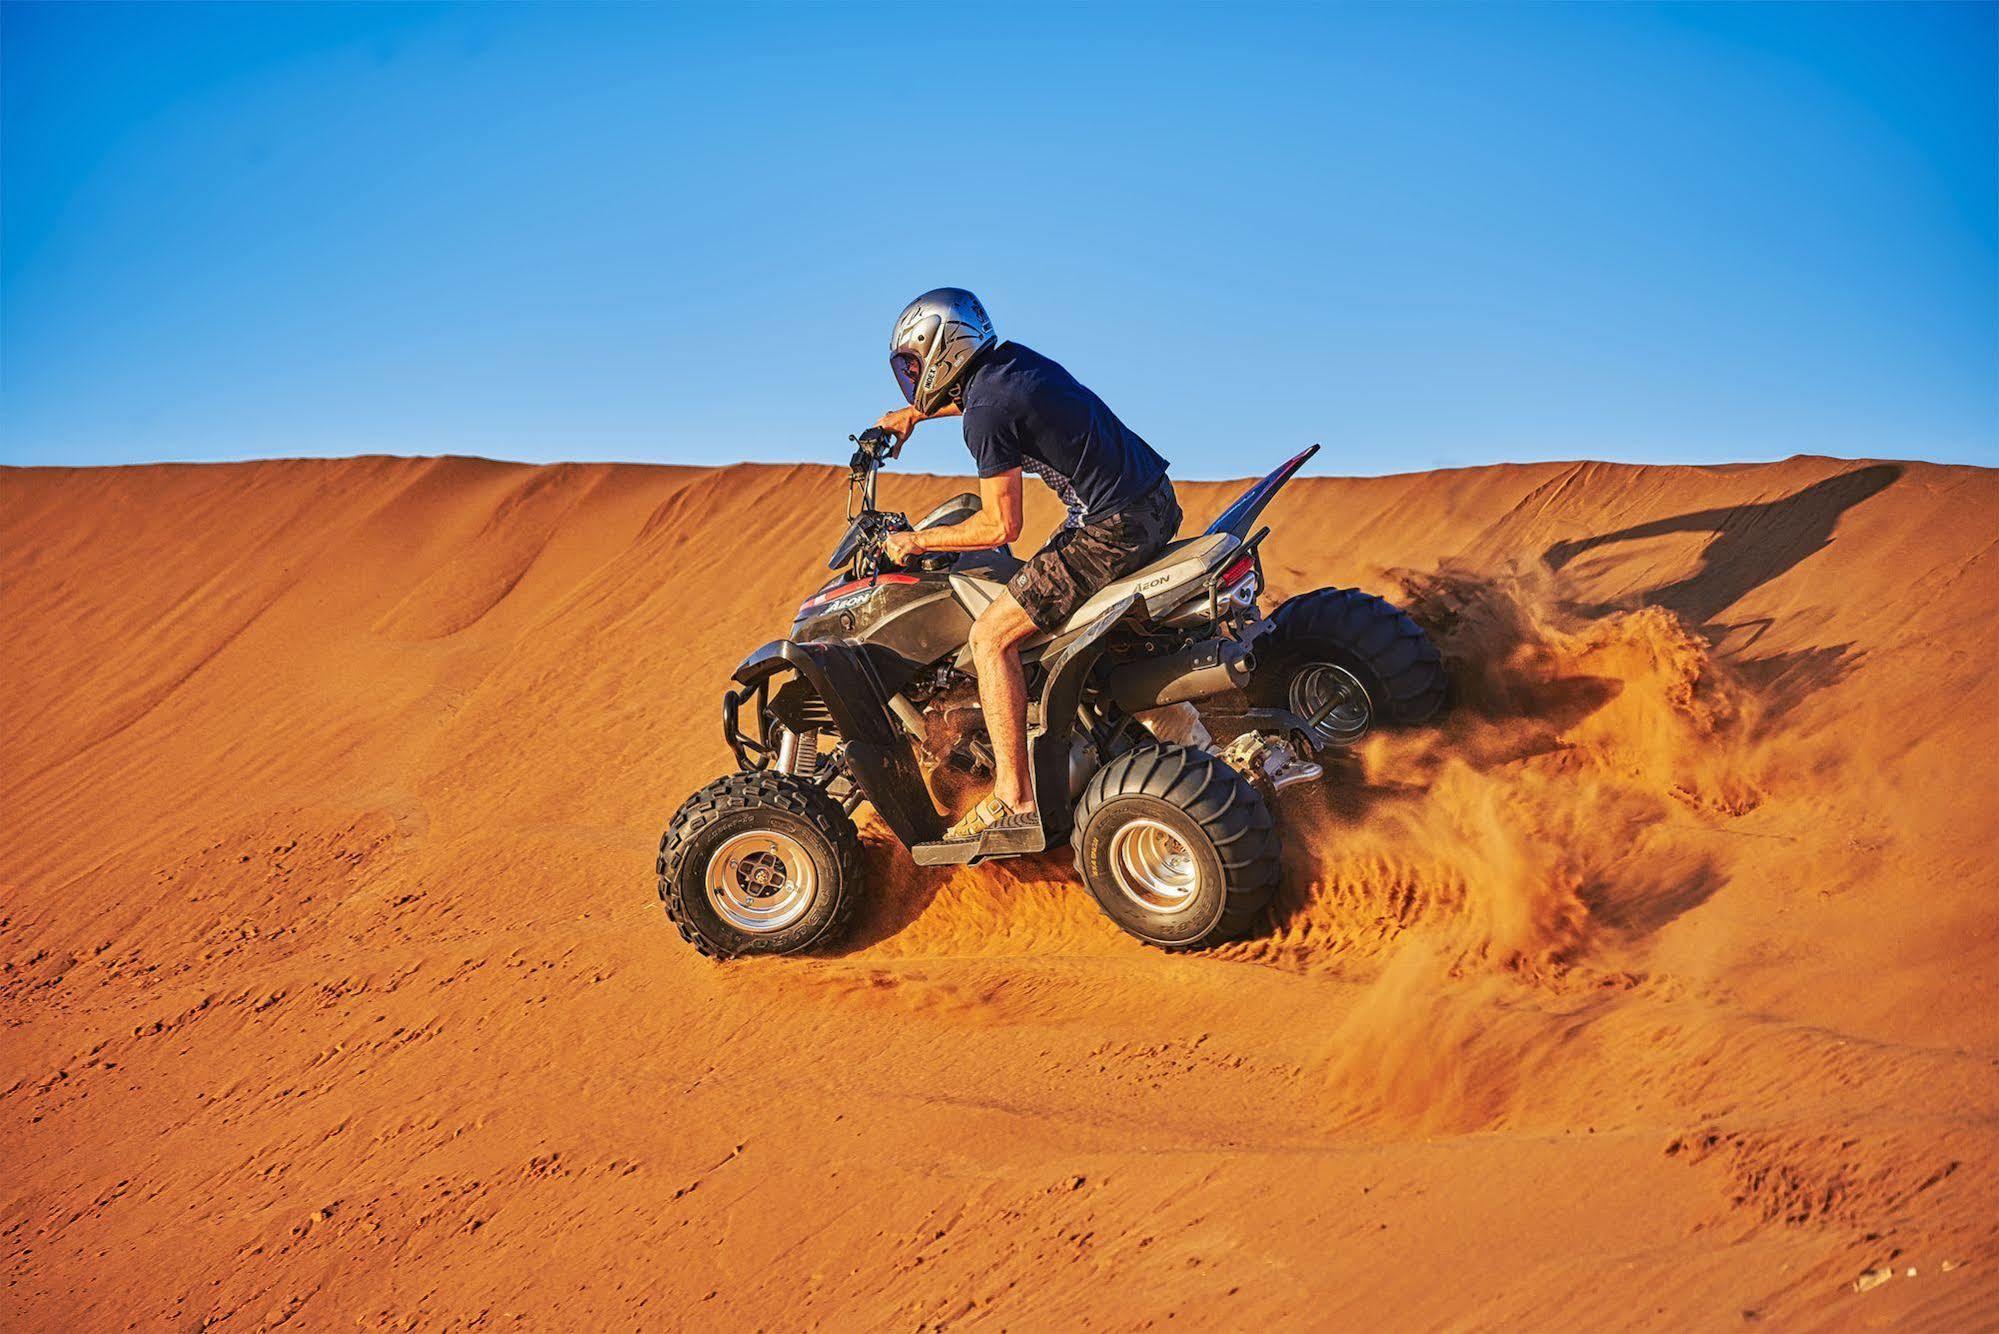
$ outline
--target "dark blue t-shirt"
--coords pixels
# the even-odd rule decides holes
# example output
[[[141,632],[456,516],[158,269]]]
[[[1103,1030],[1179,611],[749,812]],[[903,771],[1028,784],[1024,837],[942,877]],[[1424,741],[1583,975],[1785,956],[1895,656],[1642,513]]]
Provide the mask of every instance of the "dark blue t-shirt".
[[[1017,468],[1043,477],[1069,508],[1069,525],[1102,519],[1146,494],[1165,476],[1167,464],[1143,439],[1124,425],[1099,398],[1054,361],[1010,340],[990,349],[974,365],[962,393],[964,438],[983,479]]]

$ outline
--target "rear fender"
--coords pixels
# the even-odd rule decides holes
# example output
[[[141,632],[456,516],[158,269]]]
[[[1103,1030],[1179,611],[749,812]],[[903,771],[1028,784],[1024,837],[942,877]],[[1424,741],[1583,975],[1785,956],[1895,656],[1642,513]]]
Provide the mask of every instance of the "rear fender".
[[[1207,534],[1228,533],[1239,539],[1245,538],[1258,517],[1276,494],[1319,449],[1319,445],[1315,444],[1287,461],[1253,486],[1216,518],[1206,530]]]
[[[892,691],[884,686],[884,674],[894,679],[902,659],[878,647],[842,641],[799,642],[787,639],[769,642],[748,656],[732,675],[747,690],[754,689],[782,670],[793,669],[813,687],[826,707],[843,742],[843,753],[853,780],[904,846],[936,840],[942,830],[942,817],[926,791],[910,742],[895,724],[888,701]]]

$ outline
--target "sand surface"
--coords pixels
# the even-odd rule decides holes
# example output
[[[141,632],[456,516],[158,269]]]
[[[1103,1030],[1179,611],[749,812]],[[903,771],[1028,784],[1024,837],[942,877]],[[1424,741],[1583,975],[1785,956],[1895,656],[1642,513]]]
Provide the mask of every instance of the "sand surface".
[[[1287,888],[1264,938],[1171,958],[1118,934],[1073,880],[1064,855],[922,874],[868,826],[868,904],[842,952],[717,967],[681,943],[655,900],[653,846],[679,801],[727,767],[717,703],[730,668],[785,627],[841,528],[838,473],[814,467],[699,469],[369,459],[0,474],[0,1329],[192,1327],[937,1328],[1999,1327],[1999,568],[1999,473],[1814,459],[1720,469],[1551,464],[1294,484],[1267,516],[1276,593],[1356,583],[1409,604],[1451,658],[1461,702],[1442,728],[1372,739],[1328,785],[1284,796]],[[883,500],[914,509],[960,488],[950,479],[889,475]],[[1206,522],[1240,487],[1184,487],[1190,525]],[[1036,487],[1030,533],[1056,517]]]

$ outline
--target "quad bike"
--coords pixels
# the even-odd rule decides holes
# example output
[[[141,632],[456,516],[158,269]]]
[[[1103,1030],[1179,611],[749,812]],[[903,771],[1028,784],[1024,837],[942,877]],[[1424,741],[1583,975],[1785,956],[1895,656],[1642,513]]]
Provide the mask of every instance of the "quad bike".
[[[884,538],[911,526],[904,515],[875,508],[876,474],[901,448],[896,437],[874,429],[858,437],[850,468],[846,532],[828,564],[837,573],[801,605],[788,636],[762,645],[736,668],[722,704],[723,733],[740,769],[700,789],[683,804],[662,839],[657,864],[660,896],[683,937],[711,957],[788,953],[830,942],[846,927],[861,892],[855,810],[865,801],[919,865],[967,864],[1070,844],[1081,880],[1116,925],[1156,947],[1187,950],[1246,933],[1266,913],[1279,877],[1274,791],[1323,775],[1314,753],[1351,745],[1376,726],[1420,724],[1442,707],[1447,683],[1437,650],[1405,612],[1360,589],[1325,588],[1289,599],[1267,617],[1260,614],[1262,510],[1319,447],[1293,457],[1243,494],[1201,534],[1170,544],[1150,563],[1099,591],[1053,633],[1028,640],[1021,652],[1029,699],[1028,749],[1039,827],[996,829],[971,840],[949,841],[923,769],[990,777],[991,754],[981,726],[940,727],[948,719],[978,719],[969,628],[1021,564],[1008,550],[923,554],[899,568],[884,555]],[[963,522],[981,507],[969,492],[945,502],[913,525],[918,531]],[[1205,724],[1241,729],[1224,747]]]

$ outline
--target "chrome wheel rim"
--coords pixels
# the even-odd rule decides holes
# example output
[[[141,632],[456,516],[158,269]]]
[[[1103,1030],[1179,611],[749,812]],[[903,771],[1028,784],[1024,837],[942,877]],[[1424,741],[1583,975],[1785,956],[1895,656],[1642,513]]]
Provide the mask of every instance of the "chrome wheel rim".
[[[1372,722],[1372,704],[1365,687],[1354,673],[1336,664],[1314,663],[1301,668],[1292,678],[1288,691],[1290,711],[1302,719],[1311,720],[1330,704],[1330,710],[1313,729],[1315,742],[1338,745],[1349,745],[1358,740],[1369,730]]]
[[[1113,835],[1108,853],[1112,874],[1122,893],[1147,912],[1171,916],[1187,910],[1196,900],[1200,886],[1200,870],[1189,847],[1177,832],[1158,820],[1142,817],[1125,822]]]
[[[706,893],[711,906],[726,923],[747,933],[766,934],[791,926],[804,916],[816,897],[817,867],[800,842],[787,835],[766,830],[738,834],[724,842],[709,858],[705,873]]]

